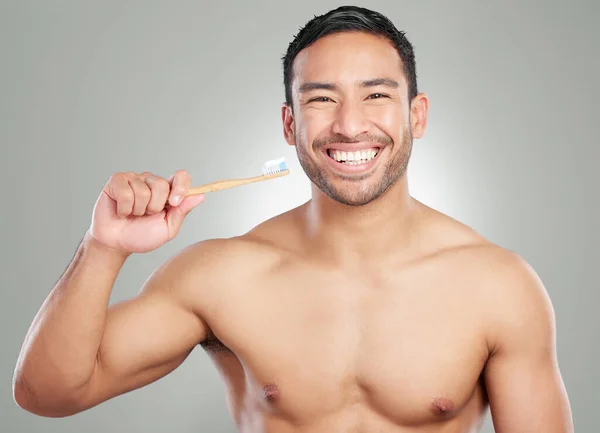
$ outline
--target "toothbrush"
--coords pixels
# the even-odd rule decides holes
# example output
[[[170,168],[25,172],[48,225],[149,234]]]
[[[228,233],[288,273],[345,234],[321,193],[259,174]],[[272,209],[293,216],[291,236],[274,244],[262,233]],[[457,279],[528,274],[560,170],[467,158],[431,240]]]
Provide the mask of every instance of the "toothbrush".
[[[186,196],[201,194],[208,192],[214,192],[239,186],[271,179],[287,175],[290,172],[285,163],[285,158],[282,158],[265,162],[263,166],[263,174],[259,176],[238,179],[222,180],[199,186],[190,188]]]

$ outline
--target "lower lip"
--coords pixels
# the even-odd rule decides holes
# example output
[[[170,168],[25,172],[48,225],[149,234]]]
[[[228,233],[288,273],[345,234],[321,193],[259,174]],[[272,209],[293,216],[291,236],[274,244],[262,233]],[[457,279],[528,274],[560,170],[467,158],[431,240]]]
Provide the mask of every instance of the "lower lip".
[[[380,148],[375,157],[369,161],[361,164],[352,165],[339,162],[332,158],[328,154],[325,150],[324,155],[330,166],[336,171],[345,174],[361,174],[371,169],[379,158],[379,156],[383,150],[383,148]]]

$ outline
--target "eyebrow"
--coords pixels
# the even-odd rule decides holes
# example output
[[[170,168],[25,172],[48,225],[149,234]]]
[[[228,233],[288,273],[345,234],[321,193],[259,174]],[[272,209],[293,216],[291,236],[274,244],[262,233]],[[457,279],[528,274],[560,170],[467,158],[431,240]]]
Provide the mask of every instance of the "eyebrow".
[[[305,93],[316,90],[325,90],[334,91],[338,89],[338,86],[332,83],[320,82],[306,82],[299,86],[299,93]],[[383,86],[393,88],[395,89],[399,87],[399,83],[393,79],[387,78],[375,78],[359,82],[359,86],[362,88],[367,88],[379,86]]]
[[[333,91],[337,89],[336,85],[331,83],[315,82],[307,82],[300,85],[299,90],[300,93],[306,93],[315,90],[329,90]]]
[[[360,87],[365,88],[371,87],[382,86],[393,88],[398,88],[400,84],[396,81],[392,79],[388,78],[377,78],[375,79],[368,80],[360,82]]]

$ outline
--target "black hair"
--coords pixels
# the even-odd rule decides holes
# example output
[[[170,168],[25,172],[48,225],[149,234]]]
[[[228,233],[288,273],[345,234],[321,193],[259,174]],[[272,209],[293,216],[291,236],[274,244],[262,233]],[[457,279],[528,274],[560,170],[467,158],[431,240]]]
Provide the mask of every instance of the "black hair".
[[[312,18],[297,34],[289,45],[283,60],[283,71],[286,103],[292,107],[292,97],[293,63],[298,53],[324,36],[335,33],[348,32],[363,32],[386,38],[392,43],[399,55],[403,65],[403,70],[408,86],[408,96],[410,102],[417,94],[416,65],[413,46],[405,36],[405,32],[399,31],[391,21],[381,13],[360,7],[352,6],[342,6],[330,11],[325,14]]]

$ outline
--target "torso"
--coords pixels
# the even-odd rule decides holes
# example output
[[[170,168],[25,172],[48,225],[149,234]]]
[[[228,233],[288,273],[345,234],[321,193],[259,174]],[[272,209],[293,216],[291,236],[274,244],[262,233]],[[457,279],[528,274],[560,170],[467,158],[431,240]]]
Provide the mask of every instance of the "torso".
[[[254,252],[247,265],[240,265],[219,280],[218,296],[202,314],[212,333],[203,346],[217,366],[227,385],[229,409],[240,431],[248,433],[353,432],[431,432],[464,433],[477,431],[487,405],[481,374],[489,353],[482,324],[486,313],[477,307],[485,272],[471,269],[483,246],[458,246],[405,263],[370,263],[351,269],[325,265],[282,248],[250,238],[237,240],[239,248]]]

